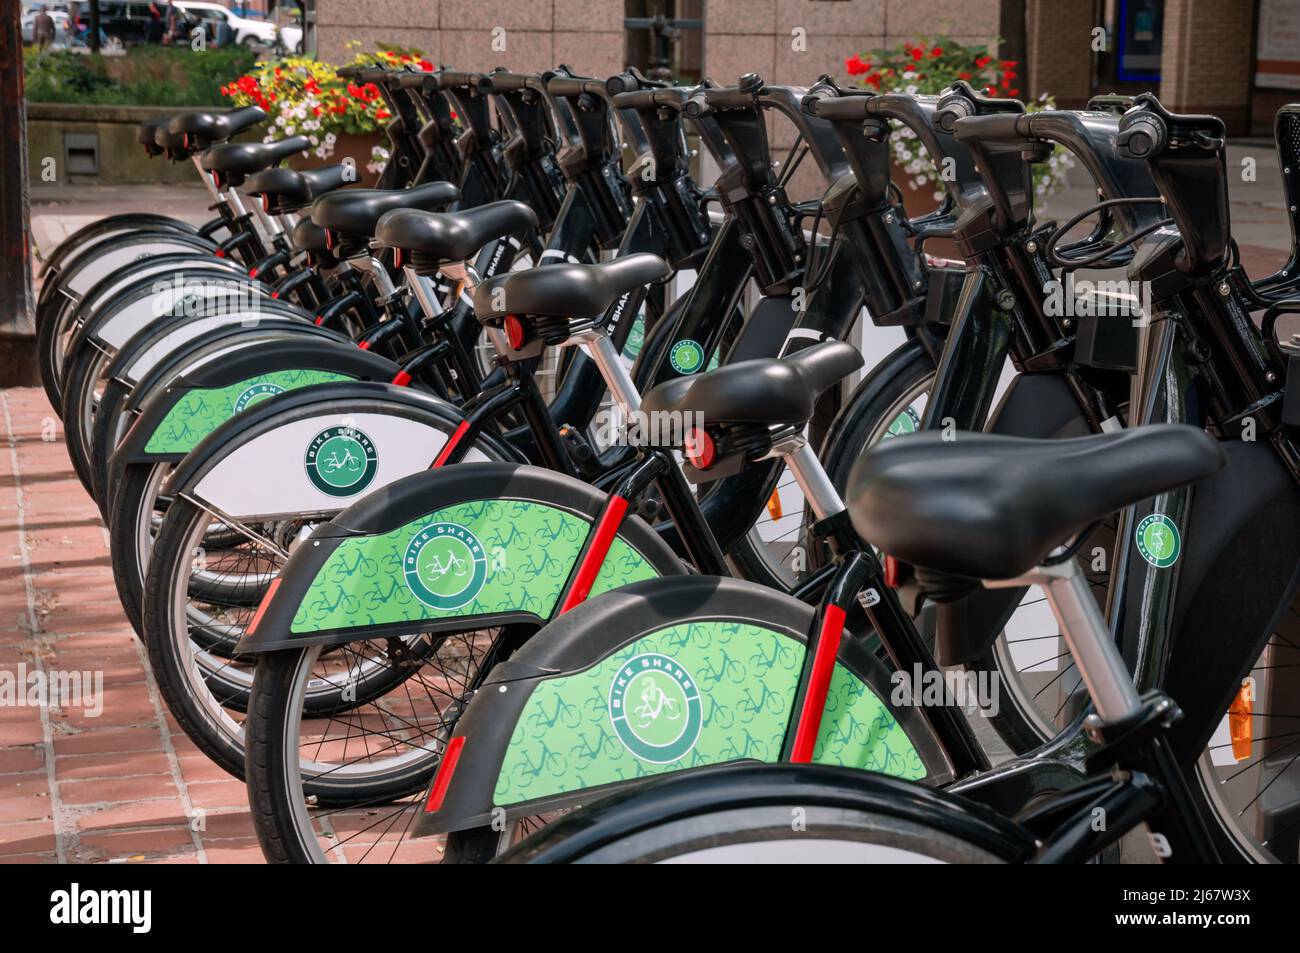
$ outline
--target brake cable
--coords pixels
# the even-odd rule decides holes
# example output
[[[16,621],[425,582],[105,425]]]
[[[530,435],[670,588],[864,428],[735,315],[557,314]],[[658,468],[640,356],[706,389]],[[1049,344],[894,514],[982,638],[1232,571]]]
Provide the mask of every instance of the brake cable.
[[[1067,231],[1089,216],[1114,206],[1158,203],[1163,204],[1164,200],[1159,197],[1126,197],[1106,200],[1085,209],[1065,222],[1052,233],[1047,242],[1046,253],[1050,262],[1060,267],[1074,269],[1094,266],[1104,261],[1116,252],[1130,246],[1150,234],[1173,223],[1173,218],[1164,218],[1138,230],[1118,243],[1106,243],[1096,254],[1081,258],[1065,258],[1058,254],[1056,247]]]

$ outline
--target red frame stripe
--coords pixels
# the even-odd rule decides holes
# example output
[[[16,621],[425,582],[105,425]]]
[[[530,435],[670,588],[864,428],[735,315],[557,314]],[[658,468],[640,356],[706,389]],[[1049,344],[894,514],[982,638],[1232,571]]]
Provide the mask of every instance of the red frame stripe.
[[[411,375],[404,370],[399,370],[391,382],[393,384],[399,386],[407,386],[411,381],[413,379]]]
[[[459,424],[451,437],[439,453],[430,468],[437,468],[443,466],[469,429],[469,420],[462,420]]]
[[[573,583],[558,614],[563,614],[586,599],[597,577],[628,508],[628,500],[616,495],[611,495],[592,534],[591,542],[584,555]]]
[[[839,606],[829,605],[825,610],[812,668],[797,727],[795,740],[792,748],[791,761],[798,763],[810,763],[824,712],[826,699],[843,632],[845,613]]]

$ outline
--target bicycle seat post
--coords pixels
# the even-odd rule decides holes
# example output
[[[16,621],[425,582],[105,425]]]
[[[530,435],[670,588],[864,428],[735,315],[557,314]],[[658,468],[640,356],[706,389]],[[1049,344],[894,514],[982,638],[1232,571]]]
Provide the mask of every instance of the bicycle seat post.
[[[1014,588],[1037,585],[1042,588],[1069,652],[1079,670],[1090,697],[1103,723],[1116,724],[1136,716],[1144,707],[1120,650],[1112,638],[1086,578],[1075,559],[1066,559],[1061,563],[1041,565],[1017,578],[983,581],[986,588]]]

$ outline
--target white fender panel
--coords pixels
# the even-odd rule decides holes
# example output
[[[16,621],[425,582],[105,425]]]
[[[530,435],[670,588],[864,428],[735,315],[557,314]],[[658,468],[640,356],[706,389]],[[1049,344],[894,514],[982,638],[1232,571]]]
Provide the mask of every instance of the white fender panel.
[[[428,469],[449,438],[452,426],[375,413],[341,414],[333,411],[297,420],[262,434],[227,453],[197,483],[194,495],[221,513],[243,519],[341,510],[374,490],[403,477]],[[347,427],[365,439],[353,439],[346,447],[356,451],[355,460],[361,462],[362,447],[370,448],[353,484],[342,478],[330,493],[322,489],[332,476],[323,470],[329,465],[320,452],[320,435]],[[477,449],[471,449],[465,460],[481,463],[489,459]],[[316,479],[308,470],[316,467]],[[366,473],[373,461],[373,473]]]

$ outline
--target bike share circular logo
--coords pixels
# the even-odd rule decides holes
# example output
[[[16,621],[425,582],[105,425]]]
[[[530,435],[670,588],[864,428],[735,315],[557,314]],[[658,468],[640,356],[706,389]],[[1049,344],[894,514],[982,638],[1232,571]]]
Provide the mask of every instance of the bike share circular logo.
[[[656,764],[673,763],[688,754],[698,741],[703,723],[701,699],[693,677],[672,658],[658,653],[647,653],[636,656],[620,667],[610,686],[608,708],[615,732],[626,748],[639,759]]]
[[[338,497],[354,495],[370,484],[377,470],[377,453],[373,442],[368,435],[352,427],[336,426],[320,432],[311,440],[305,455],[305,469],[312,483],[324,493]]]
[[[421,602],[433,608],[444,610],[456,609],[472,601],[482,589],[486,581],[487,565],[484,549],[475,535],[459,523],[432,523],[418,532],[407,546],[403,560],[403,572],[407,585]]]
[[[242,392],[235,400],[233,409],[235,413],[241,412],[248,407],[261,401],[285,392],[285,388],[273,383],[265,382],[253,385]]]
[[[1140,554],[1149,563],[1158,568],[1167,568],[1177,561],[1181,548],[1181,540],[1179,531],[1175,523],[1168,517],[1163,514],[1153,513],[1142,519],[1136,527],[1135,540]]]
[[[704,354],[702,347],[692,339],[684,339],[675,343],[670,352],[670,364],[679,374],[688,375],[700,370],[703,364]]]

